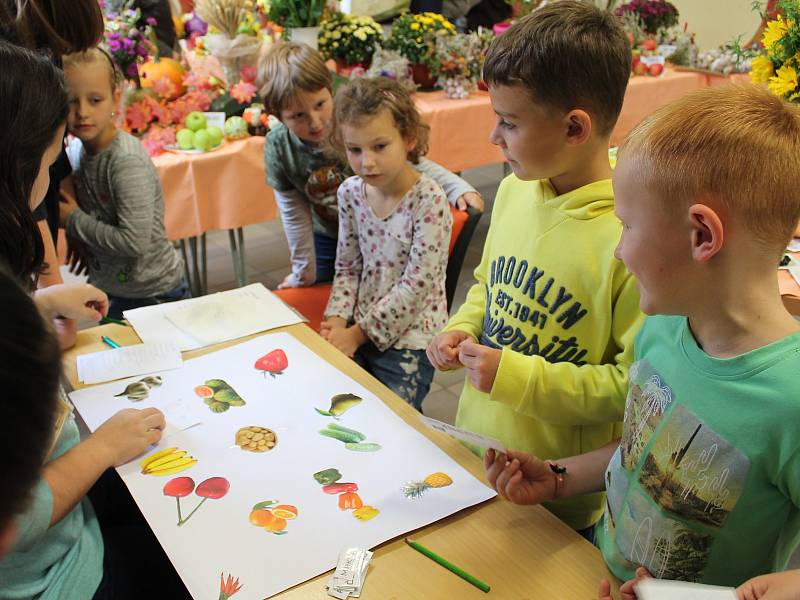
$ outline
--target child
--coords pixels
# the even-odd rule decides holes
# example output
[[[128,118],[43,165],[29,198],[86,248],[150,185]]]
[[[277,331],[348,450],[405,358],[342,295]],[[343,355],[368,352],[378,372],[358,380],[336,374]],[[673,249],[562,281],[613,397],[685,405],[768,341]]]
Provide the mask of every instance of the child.
[[[61,206],[61,221],[71,242],[85,245],[89,253],[89,280],[109,294],[111,317],[120,319],[124,310],[190,297],[181,259],[166,236],[163,221],[164,205],[160,181],[151,160],[137,139],[114,126],[114,111],[120,99],[115,83],[115,71],[109,56],[97,48],[64,57],[65,75],[70,94],[69,132],[77,138],[68,148],[78,204],[71,200]]]
[[[606,488],[608,498],[602,527],[596,527],[597,542],[610,569],[619,579],[632,580],[639,564],[655,577],[734,586],[753,576],[784,568],[800,537],[800,438],[794,425],[800,421],[796,379],[800,369],[800,324],[784,309],[774,270],[800,216],[794,174],[800,171],[800,110],[756,86],[704,88],[663,108],[635,128],[621,146],[614,175],[616,211],[624,227],[616,252],[637,278],[643,309],[649,316],[636,340],[636,360],[631,370],[622,439],[599,450],[559,460],[566,471],[556,474],[538,458],[522,453],[486,457],[488,479],[513,502],[529,504]]]
[[[338,229],[336,199],[337,188],[352,172],[342,159],[323,148],[329,134],[332,109],[332,75],[318,52],[303,44],[281,43],[273,46],[260,58],[258,67],[260,91],[268,111],[283,123],[270,131],[265,148],[265,167],[268,183],[274,190],[291,254],[291,271],[278,288],[306,286],[319,282],[331,281],[333,277]],[[436,164],[423,158],[412,167],[436,180],[446,192],[450,201],[462,210],[468,205],[483,209],[482,199],[468,183]]]
[[[642,320],[634,280],[612,253],[621,228],[614,214],[607,149],[609,137],[621,108],[630,70],[630,46],[616,18],[584,1],[562,0],[539,9],[505,32],[489,49],[483,71],[498,122],[490,140],[501,147],[514,173],[500,184],[482,259],[465,303],[431,344],[427,353],[436,369],[466,368],[466,381],[459,403],[456,425],[501,440],[506,447],[522,449],[543,456],[561,456],[597,448],[618,437],[634,337]],[[602,494],[547,505],[558,516],[578,531],[590,528],[602,516]]]
[[[416,171],[407,161],[415,161],[427,148],[428,127],[423,124],[410,96],[399,84],[385,78],[356,80],[337,92],[334,110],[333,140],[336,147],[345,152],[354,175],[338,187],[339,232],[334,283],[321,328],[322,336],[356,361],[398,395],[419,410],[431,384],[433,369],[425,358],[424,349],[436,331],[445,324],[447,316],[444,280],[452,221],[444,192],[431,178]]]
[[[103,526],[117,518],[112,509],[96,513],[86,496],[91,487],[95,493],[106,491],[95,483],[108,468],[128,462],[160,439],[165,417],[158,409],[124,410],[113,416],[82,443],[67,399],[59,389],[59,357],[55,340],[38,335],[42,326],[24,310],[3,329],[2,340],[30,333],[28,340],[12,344],[9,355],[23,354],[19,368],[3,361],[2,369],[14,369],[3,378],[10,392],[4,395],[7,436],[11,442],[37,420],[37,439],[47,441],[23,463],[11,466],[26,469],[28,486],[31,468],[44,456],[48,457],[30,496],[20,498],[10,511],[19,513],[5,543],[15,536],[10,551],[0,562],[0,598],[124,598],[147,597],[186,597],[184,588],[139,513],[131,508],[126,515],[126,525]],[[0,42],[0,72],[4,73],[0,90],[0,157],[0,193],[3,204],[0,219],[4,242],[0,247],[0,260],[12,265],[14,277],[28,287],[41,269],[43,255],[41,238],[26,239],[39,233],[30,211],[40,204],[47,190],[49,166],[60,151],[67,112],[67,97],[60,72],[43,56]],[[37,306],[48,320],[58,313],[74,319],[87,313],[99,318],[106,310],[105,294],[88,285],[48,287],[36,293]],[[19,332],[26,318],[30,324],[30,332]],[[124,553],[137,556],[133,562]],[[3,494],[10,494],[12,489],[3,488]]]

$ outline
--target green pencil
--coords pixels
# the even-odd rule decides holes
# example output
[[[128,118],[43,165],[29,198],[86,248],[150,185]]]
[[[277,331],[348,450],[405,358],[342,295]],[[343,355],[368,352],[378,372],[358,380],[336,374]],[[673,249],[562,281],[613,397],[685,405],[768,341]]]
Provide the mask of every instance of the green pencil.
[[[126,322],[119,320],[107,317],[103,317],[100,322],[100,324],[116,324],[124,326],[129,326]]]
[[[490,592],[490,586],[484,583],[478,579],[462,570],[462,569],[443,558],[424,546],[412,540],[405,538],[405,542],[414,549],[428,557],[473,585],[485,593]]]

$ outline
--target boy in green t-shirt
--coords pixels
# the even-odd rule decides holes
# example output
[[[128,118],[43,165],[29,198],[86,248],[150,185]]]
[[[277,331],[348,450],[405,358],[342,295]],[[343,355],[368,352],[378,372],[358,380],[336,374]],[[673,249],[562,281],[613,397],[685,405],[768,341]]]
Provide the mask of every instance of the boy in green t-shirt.
[[[756,86],[728,86],[704,89],[663,108],[639,125],[622,144],[613,178],[617,213],[624,227],[616,252],[638,280],[642,308],[649,316],[636,340],[636,361],[631,368],[622,439],[595,451],[548,463],[525,453],[486,454],[487,477],[501,495],[519,504],[531,504],[607,489],[604,523],[596,528],[596,540],[612,573],[624,581],[643,574],[640,565],[655,577],[734,586],[753,576],[784,568],[800,537],[800,395],[800,325],[782,305],[775,272],[780,257],[800,217],[794,174],[800,172],[800,110]],[[603,581],[600,597],[609,597],[608,583]],[[634,594],[631,580],[622,590]]]

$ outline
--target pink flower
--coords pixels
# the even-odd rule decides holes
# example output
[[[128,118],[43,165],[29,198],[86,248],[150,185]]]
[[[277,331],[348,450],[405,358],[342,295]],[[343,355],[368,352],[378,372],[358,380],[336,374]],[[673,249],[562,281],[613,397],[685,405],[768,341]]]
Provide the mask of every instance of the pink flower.
[[[249,104],[256,92],[256,88],[253,84],[242,81],[231,87],[229,92],[231,97],[241,104]]]
[[[164,150],[165,146],[177,143],[176,140],[175,130],[170,127],[161,127],[153,125],[142,138],[141,142],[151,157],[161,154]]]
[[[144,100],[140,100],[129,105],[125,111],[125,122],[124,126],[127,131],[140,133],[146,130],[152,118],[152,111],[148,102]]]
[[[168,77],[161,77],[153,83],[152,88],[154,92],[163,98],[171,98],[177,93],[177,87]]]
[[[241,80],[247,83],[255,83],[257,75],[257,71],[255,67],[251,65],[244,65],[240,70],[240,74]]]

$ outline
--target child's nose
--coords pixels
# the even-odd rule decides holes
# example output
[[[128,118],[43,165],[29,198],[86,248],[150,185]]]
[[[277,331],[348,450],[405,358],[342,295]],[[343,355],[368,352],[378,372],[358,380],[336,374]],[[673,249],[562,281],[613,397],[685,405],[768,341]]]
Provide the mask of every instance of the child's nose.
[[[499,126],[495,125],[490,134],[489,139],[490,143],[503,147],[504,147],[503,139],[499,132]]]

